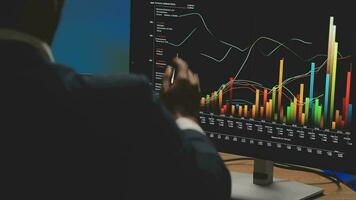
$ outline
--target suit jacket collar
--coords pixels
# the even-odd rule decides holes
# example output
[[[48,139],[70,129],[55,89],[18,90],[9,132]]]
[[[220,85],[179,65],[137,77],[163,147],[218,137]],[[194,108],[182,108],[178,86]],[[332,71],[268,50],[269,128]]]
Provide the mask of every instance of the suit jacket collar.
[[[35,48],[51,62],[53,63],[55,62],[53,54],[48,44],[35,37],[25,33],[18,31],[10,29],[0,29],[0,40],[9,40],[26,43],[26,44],[30,45]]]

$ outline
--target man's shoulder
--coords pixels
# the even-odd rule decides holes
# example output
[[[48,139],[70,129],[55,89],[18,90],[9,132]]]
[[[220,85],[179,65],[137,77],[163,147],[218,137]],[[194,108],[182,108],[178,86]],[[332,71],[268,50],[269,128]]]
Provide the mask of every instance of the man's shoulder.
[[[130,89],[135,88],[148,89],[150,88],[150,84],[147,78],[143,76],[139,75],[117,75],[103,76],[87,74],[79,74],[79,75],[83,82],[85,86],[90,88],[97,89],[108,89],[112,88],[117,89]]]
[[[107,92],[111,90],[122,91],[122,92],[129,91],[142,91],[151,92],[151,84],[145,76],[141,75],[133,75],[129,74],[123,75],[99,75],[84,73],[77,73],[71,68],[64,65],[54,64],[51,67],[55,68],[59,76],[65,84],[73,90],[82,90],[92,92],[98,91]]]

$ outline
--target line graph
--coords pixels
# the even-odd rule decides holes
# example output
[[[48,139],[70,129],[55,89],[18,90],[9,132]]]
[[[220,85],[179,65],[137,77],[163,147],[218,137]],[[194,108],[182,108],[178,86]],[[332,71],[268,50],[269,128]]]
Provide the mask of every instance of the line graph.
[[[234,79],[237,79],[240,74],[245,66],[254,48],[260,41],[265,40],[273,42],[278,44],[273,50],[268,53],[261,52],[264,56],[268,57],[270,56],[282,47],[293,54],[299,59],[305,62],[310,62],[320,57],[327,57],[327,54],[318,54],[309,58],[304,58],[297,53],[286,45],[289,42],[293,41],[298,42],[305,45],[312,45],[312,42],[305,41],[301,39],[297,38],[292,38],[287,41],[283,43],[272,38],[262,36],[258,38],[250,45],[248,47],[242,48],[227,42],[223,40],[218,41],[230,47],[226,52],[222,58],[216,58],[205,53],[200,53],[200,55],[207,58],[219,63],[224,61],[229,55],[233,49],[235,49],[241,52],[248,52],[245,58],[235,76]],[[192,16],[198,16],[207,32],[216,39],[216,37],[213,33],[209,28],[202,14],[195,12],[189,13],[178,16],[181,18]],[[196,28],[178,45],[168,42],[170,45],[178,47],[182,46],[197,30],[199,28]],[[345,59],[339,51],[340,59]],[[347,56],[348,58],[351,56]]]
[[[168,44],[172,46],[179,47],[183,45],[197,30],[199,28],[194,28],[196,29],[193,29],[183,41],[178,44],[170,43],[172,42],[167,42]]]

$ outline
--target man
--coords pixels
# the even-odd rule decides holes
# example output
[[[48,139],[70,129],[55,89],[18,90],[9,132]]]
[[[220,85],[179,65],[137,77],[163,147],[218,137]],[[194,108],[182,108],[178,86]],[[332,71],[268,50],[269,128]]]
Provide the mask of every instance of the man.
[[[8,158],[2,160],[2,166],[6,168],[7,177],[1,180],[9,187],[3,191],[11,190],[13,199],[19,194],[29,197],[50,199],[57,198],[85,199],[89,198],[106,199],[220,199],[229,199],[231,186],[229,174],[214,147],[204,135],[196,120],[199,103],[199,77],[190,71],[186,62],[179,59],[173,60],[178,70],[174,84],[170,83],[172,71],[169,67],[165,74],[161,100],[170,112],[166,111],[153,94],[147,80],[141,76],[107,77],[83,76],[64,66],[54,63],[54,58],[47,44],[51,44],[60,17],[63,0],[2,0],[0,4],[0,40],[1,96],[2,133],[9,135],[19,134],[35,136],[35,138],[15,141],[6,150]],[[94,138],[90,136],[111,136]]]

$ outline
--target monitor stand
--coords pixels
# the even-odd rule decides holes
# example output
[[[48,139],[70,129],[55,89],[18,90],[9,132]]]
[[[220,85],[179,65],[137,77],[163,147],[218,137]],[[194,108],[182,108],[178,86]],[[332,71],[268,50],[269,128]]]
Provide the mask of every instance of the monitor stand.
[[[298,200],[311,199],[319,196],[323,194],[323,189],[316,187],[296,182],[288,181],[287,180],[273,179],[273,162],[264,160],[255,159],[254,166],[254,171],[253,175],[249,174],[231,172],[232,184],[232,200],[238,200],[242,199],[247,200],[257,200],[261,199],[266,200]]]

